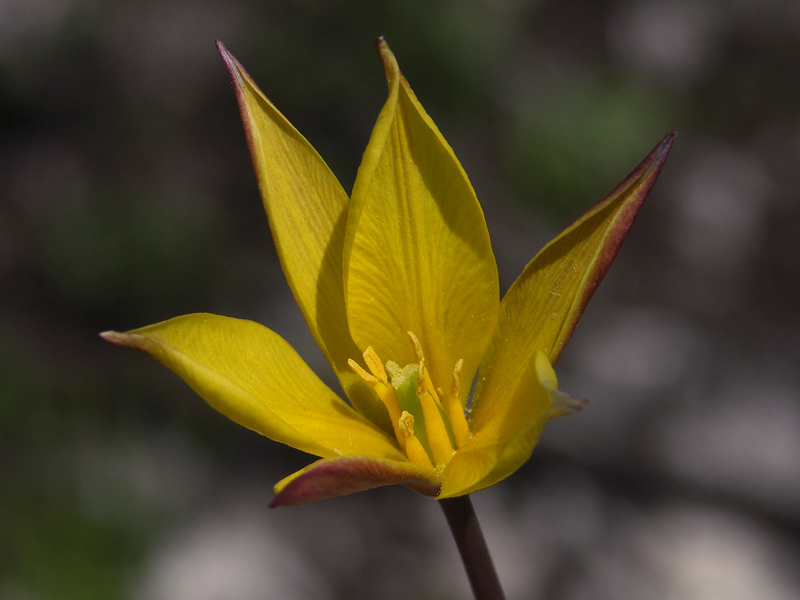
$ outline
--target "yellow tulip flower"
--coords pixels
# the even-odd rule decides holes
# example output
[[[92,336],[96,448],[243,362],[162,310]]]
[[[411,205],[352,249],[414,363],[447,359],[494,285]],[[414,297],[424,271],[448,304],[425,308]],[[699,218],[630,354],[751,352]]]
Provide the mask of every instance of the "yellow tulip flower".
[[[447,499],[489,487],[513,473],[529,458],[547,419],[576,411],[583,404],[559,392],[553,367],[579,317],[610,264],[666,159],[675,134],[668,135],[624,182],[540,251],[500,301],[497,268],[481,206],[459,161],[410,88],[386,42],[377,43],[390,93],[374,127],[350,198],[317,152],[273,105],[224,46],[217,44],[235,88],[258,183],[283,270],[311,331],[338,378],[349,403],[324,384],[280,336],[258,323],[207,314],[187,315],[125,333],[107,332],[101,335],[110,342],[144,351],[178,374],[214,408],[243,426],[322,459],[277,483],[272,506],[301,504],[391,484],[403,484],[427,495]]]

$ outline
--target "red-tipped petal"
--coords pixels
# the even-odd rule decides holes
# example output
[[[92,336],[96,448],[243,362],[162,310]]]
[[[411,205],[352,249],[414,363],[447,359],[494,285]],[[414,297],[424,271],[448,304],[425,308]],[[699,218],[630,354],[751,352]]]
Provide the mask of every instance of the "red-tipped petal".
[[[385,409],[372,391],[348,366],[347,359],[360,356],[361,352],[352,340],[346,317],[343,286],[342,259],[348,200],[347,194],[318,153],[265,96],[238,61],[227,50],[221,42],[217,42],[217,48],[229,72],[236,95],[259,188],[283,272],[313,336],[334,370],[346,394],[357,411],[390,433],[392,428]]]
[[[276,496],[269,504],[270,508],[281,506],[293,506],[350,494],[386,485],[403,484],[427,496],[436,496],[441,488],[433,470],[413,463],[395,461],[362,455],[345,456],[320,460],[286,478],[277,484],[274,489]]]
[[[609,268],[665,161],[676,134],[672,132],[666,136],[633,172],[603,200],[591,208],[537,254],[509,290],[501,302],[500,313],[494,336],[482,363],[474,398],[471,423],[474,433],[478,432],[505,406],[514,401],[530,364],[539,349],[554,363],[571,335],[584,309]]]

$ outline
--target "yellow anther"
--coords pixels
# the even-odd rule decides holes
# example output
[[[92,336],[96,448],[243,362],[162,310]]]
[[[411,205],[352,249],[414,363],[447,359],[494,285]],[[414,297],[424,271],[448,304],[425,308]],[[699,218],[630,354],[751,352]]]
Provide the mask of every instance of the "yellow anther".
[[[413,344],[415,349],[415,353],[418,360],[420,362],[424,361],[424,356],[421,345],[418,338],[412,331],[406,331]]]
[[[405,447],[406,454],[411,462],[424,466],[434,467],[428,455],[417,438],[414,434],[414,419],[412,415],[406,411],[404,411],[398,422],[398,429],[404,437]]]
[[[408,438],[414,435],[414,417],[408,411],[403,411],[402,414],[398,420],[399,430],[404,438]]]
[[[454,367],[449,403],[448,405],[450,421],[452,426],[458,448],[462,448],[469,441],[471,436],[468,424],[464,413],[464,409],[459,398],[461,373],[463,366],[463,359],[459,359]]]
[[[388,379],[382,363],[377,354],[371,346],[368,346],[363,355],[365,361],[368,367],[377,380],[384,384],[388,384]]]
[[[429,370],[424,368],[425,359],[421,344],[416,336],[413,332],[409,331],[407,333],[414,346],[416,356],[419,364],[417,382],[417,395],[421,398],[425,393],[430,393],[440,408],[443,408],[439,398],[442,394],[433,384]]]
[[[378,379],[369,373],[364,369],[357,363],[352,359],[348,359],[348,364],[353,371],[358,375],[366,382],[374,387],[378,383]]]

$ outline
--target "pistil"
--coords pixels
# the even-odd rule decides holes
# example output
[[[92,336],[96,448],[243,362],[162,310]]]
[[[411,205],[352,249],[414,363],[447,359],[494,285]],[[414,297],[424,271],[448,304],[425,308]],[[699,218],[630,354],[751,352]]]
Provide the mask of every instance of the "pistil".
[[[383,364],[371,345],[363,354],[369,372],[351,359],[347,362],[353,370],[372,387],[388,411],[398,443],[410,461],[423,465],[441,468],[448,463],[457,448],[463,447],[470,440],[470,432],[459,397],[461,371],[464,360],[456,362],[447,403],[443,403],[444,393],[435,387],[425,363],[425,357],[419,340],[413,332],[407,332],[413,345],[418,362],[401,367],[392,361]]]
[[[426,368],[424,354],[420,343],[416,335],[409,331],[407,333],[414,346],[416,356],[418,360],[417,383],[417,393],[423,410],[428,438],[434,461],[437,466],[446,464],[453,455],[455,441],[449,424]]]

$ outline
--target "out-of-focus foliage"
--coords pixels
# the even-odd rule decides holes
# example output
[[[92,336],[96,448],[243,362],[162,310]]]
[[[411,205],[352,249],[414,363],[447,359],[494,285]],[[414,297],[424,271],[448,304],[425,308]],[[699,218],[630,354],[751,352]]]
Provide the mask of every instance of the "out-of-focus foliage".
[[[200,1],[1,0],[0,5],[0,598],[259,598],[266,585],[278,597],[346,598],[439,595],[465,584],[456,558],[407,524],[409,519],[442,520],[402,490],[374,492],[321,507],[265,514],[269,484],[303,465],[307,459],[233,426],[204,406],[175,378],[144,359],[103,345],[96,332],[135,327],[187,312],[208,311],[258,320],[281,333],[335,386],[292,302],[269,239],[230,83],[212,42],[220,38],[324,157],[348,190],[386,91],[373,39],[385,35],[416,92],[466,167],[487,215],[504,288],[551,235],[607,193],[670,128],[680,130],[669,164],[557,368],[563,389],[592,403],[582,414],[548,429],[530,464],[509,481],[508,490],[475,498],[511,598],[643,597],[643,589],[666,598],[797,598],[800,479],[800,235],[800,12],[792,2],[569,1]]]

